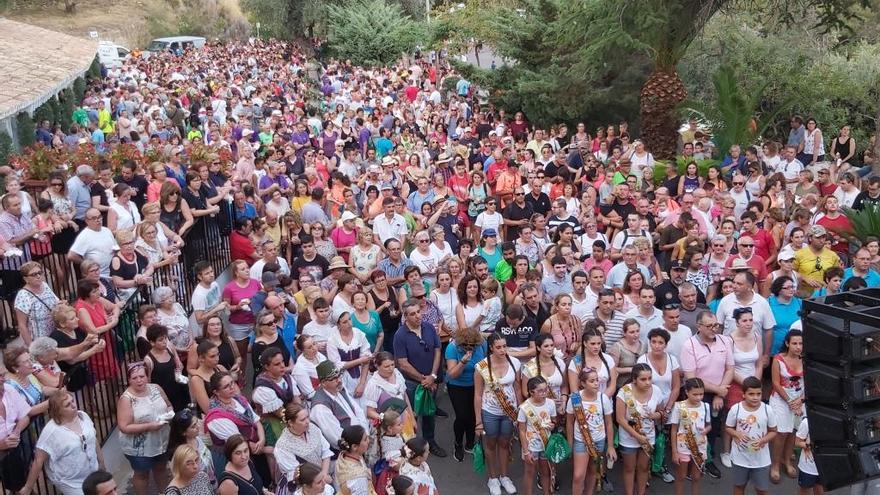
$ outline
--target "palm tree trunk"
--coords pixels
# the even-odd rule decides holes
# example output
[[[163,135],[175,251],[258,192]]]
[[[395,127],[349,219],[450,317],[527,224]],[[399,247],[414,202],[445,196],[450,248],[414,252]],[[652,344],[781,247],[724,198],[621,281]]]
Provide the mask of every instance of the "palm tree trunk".
[[[656,159],[673,159],[676,153],[678,138],[678,129],[679,123],[676,111],[677,107],[687,96],[686,88],[674,69],[664,70],[657,68],[644,84],[640,95],[641,135],[646,147]]]

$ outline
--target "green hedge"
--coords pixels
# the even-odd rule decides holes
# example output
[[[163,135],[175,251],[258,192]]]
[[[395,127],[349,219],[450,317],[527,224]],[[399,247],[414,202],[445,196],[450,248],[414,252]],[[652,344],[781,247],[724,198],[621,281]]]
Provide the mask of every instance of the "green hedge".
[[[9,164],[9,157],[12,153],[13,149],[13,142],[11,136],[4,132],[0,134],[0,166],[5,166]]]
[[[34,120],[25,112],[20,112],[16,117],[16,121],[19,146],[22,148],[33,145],[36,141]]]
[[[86,89],[86,83],[83,77],[79,77],[74,81],[73,88],[73,92],[75,100],[75,103],[83,101]]]

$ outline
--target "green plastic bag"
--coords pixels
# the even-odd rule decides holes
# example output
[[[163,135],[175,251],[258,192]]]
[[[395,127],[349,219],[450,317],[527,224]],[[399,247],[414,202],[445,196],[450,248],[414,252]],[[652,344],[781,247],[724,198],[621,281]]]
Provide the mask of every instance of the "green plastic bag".
[[[415,391],[413,409],[416,416],[434,416],[436,412],[436,404],[432,392],[421,385],[418,385]]]
[[[475,472],[479,474],[483,474],[486,470],[484,452],[482,444],[482,435],[477,440],[474,446],[473,451],[473,468]]]
[[[560,463],[565,460],[571,455],[572,451],[565,438],[559,433],[552,433],[549,438],[545,450],[545,455],[548,460],[553,463]]]
[[[659,430],[657,434],[654,446],[653,454],[651,462],[651,471],[654,473],[658,473],[663,471],[666,449],[668,441],[668,437],[665,431]]]

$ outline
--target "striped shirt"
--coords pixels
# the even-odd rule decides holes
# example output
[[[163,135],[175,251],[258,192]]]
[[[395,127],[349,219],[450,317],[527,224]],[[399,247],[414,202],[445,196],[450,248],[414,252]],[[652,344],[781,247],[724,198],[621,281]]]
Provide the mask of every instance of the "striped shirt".
[[[606,320],[600,317],[597,310],[593,313],[595,318],[603,322],[605,326],[604,341],[607,349],[608,349],[623,337],[623,324],[626,318],[626,316],[621,311],[612,311],[612,315],[610,319]]]

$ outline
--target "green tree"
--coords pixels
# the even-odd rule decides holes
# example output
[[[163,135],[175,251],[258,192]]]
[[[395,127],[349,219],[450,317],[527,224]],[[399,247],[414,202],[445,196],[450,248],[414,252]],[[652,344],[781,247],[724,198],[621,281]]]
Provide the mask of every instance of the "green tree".
[[[745,91],[737,79],[735,67],[723,64],[713,75],[714,99],[706,101],[696,100],[684,101],[683,106],[688,112],[695,113],[705,121],[711,131],[714,143],[723,154],[734,144],[745,146],[752,144],[770,127],[777,115],[787,110],[789,105],[788,101],[775,106],[773,110],[762,116],[757,115],[761,99],[770,82],[765,82],[753,90]]]
[[[396,61],[402,54],[413,51],[426,34],[426,26],[406,15],[400,5],[382,0],[350,0],[342,4],[327,6],[327,25],[328,45],[333,54],[341,58],[350,59],[356,64],[369,65],[384,65]]]
[[[623,61],[631,63],[647,60],[644,82],[639,93],[641,135],[656,158],[671,158],[676,150],[678,121],[677,109],[688,93],[676,69],[693,41],[716,14],[727,7],[750,8],[770,15],[781,11],[787,21],[802,22],[805,9],[815,13],[814,20],[826,30],[844,29],[856,13],[855,6],[870,0],[771,0],[734,2],[730,0],[587,0],[565,4],[562,11],[559,0],[523,0],[517,9],[500,16],[497,8],[473,13],[467,8],[450,16],[454,25],[488,43],[498,42],[499,52],[503,53],[516,43],[533,52],[525,55],[525,63],[517,57],[515,62],[541,69],[538,74],[551,78],[575,67],[584,79],[601,83],[590,87],[591,92],[605,91],[616,97],[622,93],[609,82],[607,75]],[[533,70],[519,73],[525,86],[533,84],[527,79],[535,75]],[[514,30],[526,23],[533,27],[520,34]],[[545,89],[565,89],[565,84],[544,85]],[[542,30],[538,39],[532,37],[535,25]],[[555,101],[560,94],[546,94],[545,100]],[[552,46],[549,50],[532,50],[537,46]],[[537,56],[544,60],[533,64]]]
[[[16,123],[19,146],[22,148],[33,145],[36,140],[35,132],[36,130],[33,119],[25,112],[20,112],[16,117]]]

